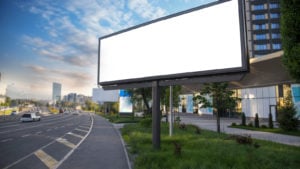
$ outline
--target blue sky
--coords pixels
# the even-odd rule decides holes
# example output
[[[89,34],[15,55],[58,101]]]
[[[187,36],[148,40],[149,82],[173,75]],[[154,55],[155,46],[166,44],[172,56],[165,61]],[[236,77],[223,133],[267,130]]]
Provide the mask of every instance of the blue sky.
[[[0,94],[5,94],[6,90],[10,96],[14,98],[26,98],[51,99],[52,82],[57,82],[62,84],[62,93],[63,95],[73,92],[91,96],[92,92],[92,88],[96,87],[97,72],[98,38],[102,36],[164,16],[181,11],[186,10],[214,0],[104,0],[0,0],[0,23],[1,27],[0,32],[1,41],[0,50],[0,70],[1,74],[0,87]]]

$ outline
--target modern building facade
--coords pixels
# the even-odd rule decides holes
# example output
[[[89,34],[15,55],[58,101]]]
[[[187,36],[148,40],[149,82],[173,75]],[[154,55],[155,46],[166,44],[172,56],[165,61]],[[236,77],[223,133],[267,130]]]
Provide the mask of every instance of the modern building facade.
[[[61,100],[61,93],[62,85],[60,83],[54,82],[53,81],[52,90],[52,99],[53,103],[57,103],[56,102]]]
[[[277,115],[277,107],[284,105],[284,99],[290,92],[299,116],[300,114],[300,84],[296,84],[287,72],[281,61],[283,55],[280,31],[280,0],[245,0],[247,36],[247,43],[249,55],[250,71],[239,81],[230,82],[230,88],[235,91],[236,96],[242,99],[240,103],[237,106],[237,111],[245,113],[247,117],[255,117],[256,112],[260,118],[268,118],[270,112],[275,122]],[[186,94],[180,97],[186,97],[190,94],[197,94],[201,85],[185,85],[183,93]],[[212,109],[200,109],[198,105],[194,105],[194,109],[198,109],[198,114],[213,114]],[[186,105],[191,104],[186,101]]]
[[[280,31],[280,0],[246,0],[246,18],[248,45],[249,53],[250,57],[258,57],[278,51],[282,50],[281,38]]]

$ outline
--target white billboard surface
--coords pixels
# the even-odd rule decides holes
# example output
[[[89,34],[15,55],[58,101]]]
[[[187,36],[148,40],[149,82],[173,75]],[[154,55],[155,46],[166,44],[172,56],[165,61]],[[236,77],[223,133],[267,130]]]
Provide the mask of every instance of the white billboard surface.
[[[102,38],[99,41],[99,67],[99,83],[105,83],[146,79],[159,79],[162,77],[165,79],[170,76],[174,75],[178,76],[196,72],[202,74],[205,72],[232,69],[239,69],[245,66],[242,60],[243,56],[241,37],[241,32],[238,0],[232,0],[211,6],[173,17],[148,24]]]
[[[95,88],[93,89],[93,93],[92,100],[95,102],[118,102],[119,100],[119,90],[113,90],[105,91],[101,88]]]

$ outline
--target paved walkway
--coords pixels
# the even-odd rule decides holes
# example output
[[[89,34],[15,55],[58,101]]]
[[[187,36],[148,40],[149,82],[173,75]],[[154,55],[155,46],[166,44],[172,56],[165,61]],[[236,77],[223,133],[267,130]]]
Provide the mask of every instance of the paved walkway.
[[[241,123],[241,119],[221,119],[220,125],[221,127],[221,132],[228,133],[228,134],[247,135],[251,135],[252,138],[271,141],[284,144],[296,146],[300,146],[300,137],[278,134],[266,132],[255,131],[232,128],[227,127],[233,123],[231,122],[236,122],[237,124]],[[215,131],[217,130],[216,124],[216,120],[212,118],[201,118],[201,116],[191,114],[189,115],[182,115],[180,116],[181,122],[188,124],[193,124],[198,126],[201,128],[210,130]]]

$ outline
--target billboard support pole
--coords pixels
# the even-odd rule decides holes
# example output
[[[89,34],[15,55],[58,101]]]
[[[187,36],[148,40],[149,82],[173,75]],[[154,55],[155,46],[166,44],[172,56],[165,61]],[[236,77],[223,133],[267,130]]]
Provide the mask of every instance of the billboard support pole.
[[[170,108],[169,107],[170,111],[169,118],[170,116],[169,125],[169,136],[172,136],[173,134],[173,111],[172,113],[173,109],[173,88],[174,87],[170,86],[170,96],[169,100],[170,99],[169,103],[170,105],[169,104]]]
[[[160,149],[160,96],[159,83],[158,81],[154,81],[152,84],[152,102],[153,100],[152,109],[152,140],[153,148],[156,149]]]

